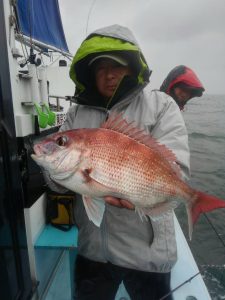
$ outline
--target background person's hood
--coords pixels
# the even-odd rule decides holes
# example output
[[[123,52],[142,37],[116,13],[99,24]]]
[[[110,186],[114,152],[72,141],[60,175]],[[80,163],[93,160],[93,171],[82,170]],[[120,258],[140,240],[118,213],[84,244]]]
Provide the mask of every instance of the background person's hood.
[[[192,89],[192,97],[200,97],[204,91],[205,90],[202,84],[195,73],[189,68],[183,65],[179,65],[172,69],[167,76],[163,82],[160,88],[160,91],[162,91],[170,95],[172,95],[172,90],[174,86],[178,83],[183,83]]]

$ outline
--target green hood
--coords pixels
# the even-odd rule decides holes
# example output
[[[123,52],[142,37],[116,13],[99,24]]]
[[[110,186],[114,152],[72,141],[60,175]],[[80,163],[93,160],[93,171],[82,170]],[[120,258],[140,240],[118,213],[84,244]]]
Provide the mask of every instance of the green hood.
[[[111,25],[113,26],[106,27],[96,31],[89,35],[83,42],[80,47],[77,51],[73,59],[70,70],[70,75],[71,79],[75,82],[76,86],[76,94],[80,96],[87,91],[91,87],[89,86],[91,79],[90,69],[88,66],[89,62],[97,55],[105,53],[116,52],[121,56],[124,56],[129,62],[129,64],[134,71],[135,75],[138,85],[142,85],[146,84],[149,80],[150,74],[151,73],[148,67],[145,59],[133,35],[128,28],[117,25]]]
[[[72,64],[70,68],[70,78],[74,81],[79,92],[83,92],[87,86],[87,82],[89,78],[87,78],[88,70],[88,64],[91,59],[95,56],[103,53],[116,52],[123,56],[123,55],[130,61],[131,67],[134,66],[138,80],[139,84],[141,84],[149,80],[150,72],[144,57],[132,33],[128,28],[117,25],[113,25],[108,27],[103,28],[94,32],[85,39],[76,53],[73,59]]]

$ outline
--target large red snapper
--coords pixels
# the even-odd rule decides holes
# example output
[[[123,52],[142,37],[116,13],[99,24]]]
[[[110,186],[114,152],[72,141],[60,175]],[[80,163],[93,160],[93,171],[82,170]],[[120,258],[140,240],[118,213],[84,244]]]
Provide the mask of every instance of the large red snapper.
[[[185,204],[188,217],[190,239],[192,232],[192,227],[201,213],[225,206],[225,201],[195,190],[186,184],[181,178],[181,173],[174,154],[164,145],[160,145],[156,140],[121,117],[113,115],[98,129],[76,129],[57,133],[35,145],[32,157],[39,165],[49,172],[51,179],[62,186],[83,195],[83,200],[88,216],[96,225],[100,226],[105,206],[103,196],[112,196],[128,200],[134,205],[141,217],[146,215],[155,218],[176,207],[181,201]]]

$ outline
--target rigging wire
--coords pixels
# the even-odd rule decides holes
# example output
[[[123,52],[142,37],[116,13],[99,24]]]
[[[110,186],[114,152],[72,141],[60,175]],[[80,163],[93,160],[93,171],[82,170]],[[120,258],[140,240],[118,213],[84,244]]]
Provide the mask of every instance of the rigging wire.
[[[19,24],[19,19],[16,4],[12,4],[13,10],[13,14],[12,12],[13,18],[13,19],[15,22],[16,26],[16,30],[19,37],[18,42],[20,43],[23,53],[23,54],[28,64],[30,58],[32,59],[31,54],[32,56],[33,49],[36,49],[38,53],[39,54],[43,54],[47,56],[48,56],[46,52],[40,49],[37,48],[40,46],[36,46],[33,39],[32,34],[33,36],[33,21],[32,17],[33,13],[33,9],[32,5],[33,3],[32,1],[28,1],[28,7],[27,11],[29,24],[29,36],[30,42],[29,46],[27,46],[27,42],[24,37],[24,33],[21,30]],[[68,56],[65,52],[64,54],[60,53],[69,60],[72,61],[71,55],[69,53]],[[27,47],[29,47],[31,51],[29,55],[28,51]],[[25,48],[26,54],[25,56],[24,50]],[[44,63],[42,56],[41,58],[43,63]],[[10,35],[9,38],[10,40]],[[35,48],[34,46],[35,44]]]
[[[31,5],[30,5],[32,1],[28,1],[28,14],[29,22],[30,36],[30,41],[31,47],[30,47],[33,51],[33,47],[32,32],[32,24],[31,9]],[[33,12],[33,7],[32,10]]]
[[[86,37],[87,35],[88,28],[90,16],[93,9],[94,5],[97,0],[93,0],[93,1],[90,7],[87,18],[86,29]]]
[[[12,14],[14,18],[15,22],[15,28],[17,32],[21,37],[20,41],[19,39],[19,43],[20,43],[24,58],[26,59],[26,62],[28,60],[29,56],[28,52],[27,47],[24,41],[24,36],[21,30],[20,29],[19,23],[18,20],[17,9],[15,5],[13,5],[13,9]],[[21,40],[22,38],[22,42]],[[26,51],[26,55],[25,53]]]

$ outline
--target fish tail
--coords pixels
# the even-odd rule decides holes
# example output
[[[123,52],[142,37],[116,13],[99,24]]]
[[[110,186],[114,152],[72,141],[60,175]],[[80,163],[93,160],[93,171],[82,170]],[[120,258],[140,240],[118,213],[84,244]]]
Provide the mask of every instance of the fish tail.
[[[214,196],[198,191],[196,191],[189,204],[187,207],[188,220],[189,226],[189,235],[190,241],[192,236],[193,226],[197,221],[201,213],[203,213],[211,211],[215,209],[221,208],[225,208],[225,200],[220,199]]]

